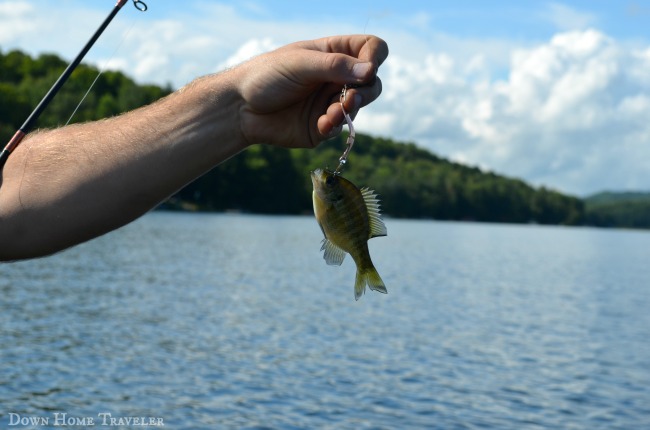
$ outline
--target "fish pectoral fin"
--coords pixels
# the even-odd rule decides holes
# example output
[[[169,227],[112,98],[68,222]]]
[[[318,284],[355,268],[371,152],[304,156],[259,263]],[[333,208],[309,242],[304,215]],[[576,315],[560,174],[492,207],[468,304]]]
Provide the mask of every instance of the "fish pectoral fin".
[[[321,251],[325,250],[323,257],[328,265],[341,265],[345,257],[346,253],[345,251],[334,244],[325,237],[322,242]]]
[[[370,233],[369,238],[372,238],[387,235],[387,229],[381,217],[379,200],[376,193],[372,190],[368,188],[362,188],[361,192],[366,206],[369,219]]]

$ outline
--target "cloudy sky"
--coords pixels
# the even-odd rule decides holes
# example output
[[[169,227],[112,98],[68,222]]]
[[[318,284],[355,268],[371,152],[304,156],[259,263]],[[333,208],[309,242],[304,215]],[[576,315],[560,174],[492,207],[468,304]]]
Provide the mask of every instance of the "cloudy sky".
[[[387,40],[392,54],[379,72],[385,87],[381,98],[360,113],[355,124],[361,132],[415,143],[451,159],[577,195],[585,195],[602,190],[650,190],[650,0],[624,1],[507,2],[503,1],[336,1],[213,1],[197,0],[167,1],[145,0],[150,9],[144,14],[134,10],[130,0],[88,56],[89,61],[103,68],[120,69],[142,83],[170,84],[177,88],[199,75],[211,73],[265,51],[298,40],[345,33],[372,33]],[[0,1],[0,50],[19,49],[30,53],[53,52],[71,60],[113,6],[116,0],[30,0]]]

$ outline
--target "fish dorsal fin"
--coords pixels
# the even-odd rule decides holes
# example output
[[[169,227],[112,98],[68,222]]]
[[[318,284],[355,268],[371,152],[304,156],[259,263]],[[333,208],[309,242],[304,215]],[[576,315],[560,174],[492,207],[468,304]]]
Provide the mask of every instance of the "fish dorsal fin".
[[[324,255],[323,257],[328,265],[341,265],[345,257],[346,253],[345,251],[334,244],[325,237],[322,242],[321,251],[324,250]]]
[[[387,230],[380,213],[380,204],[376,193],[372,190],[366,187],[365,187],[360,190],[367,208],[369,218],[370,232],[369,238],[387,235]]]

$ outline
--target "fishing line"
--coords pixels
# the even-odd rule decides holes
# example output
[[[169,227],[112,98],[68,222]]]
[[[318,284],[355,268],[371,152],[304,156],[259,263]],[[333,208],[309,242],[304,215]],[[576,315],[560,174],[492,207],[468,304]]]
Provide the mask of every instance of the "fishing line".
[[[3,168],[9,156],[21,142],[26,135],[33,127],[37,120],[45,109],[53,99],[72,73],[80,63],[84,57],[117,14],[128,0],[117,0],[117,2],[111,11],[72,62],[68,66],[26,120],[0,152],[0,170]],[[139,11],[143,12],[147,10],[147,6],[142,0],[132,0],[134,5]]]
[[[138,20],[140,16],[138,15],[132,22],[128,29],[124,32],[119,42],[116,46],[111,55],[104,63],[101,67],[98,68],[98,73],[86,92],[77,105],[70,116],[65,124],[66,126],[70,123],[72,119],[79,109],[89,94],[92,90],[94,86],[103,73],[107,70],[110,63],[114,58],[116,54],[121,47],[123,43],[127,38],[133,28]]]

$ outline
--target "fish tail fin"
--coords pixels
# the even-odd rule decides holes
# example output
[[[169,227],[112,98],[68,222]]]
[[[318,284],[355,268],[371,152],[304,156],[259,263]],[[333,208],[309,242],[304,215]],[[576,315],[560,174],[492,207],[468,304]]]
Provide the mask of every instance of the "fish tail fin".
[[[358,269],[356,274],[355,285],[355,300],[357,300],[364,294],[366,285],[366,283],[371,290],[387,294],[387,290],[383,281],[377,271],[373,266],[371,266],[363,271]]]

